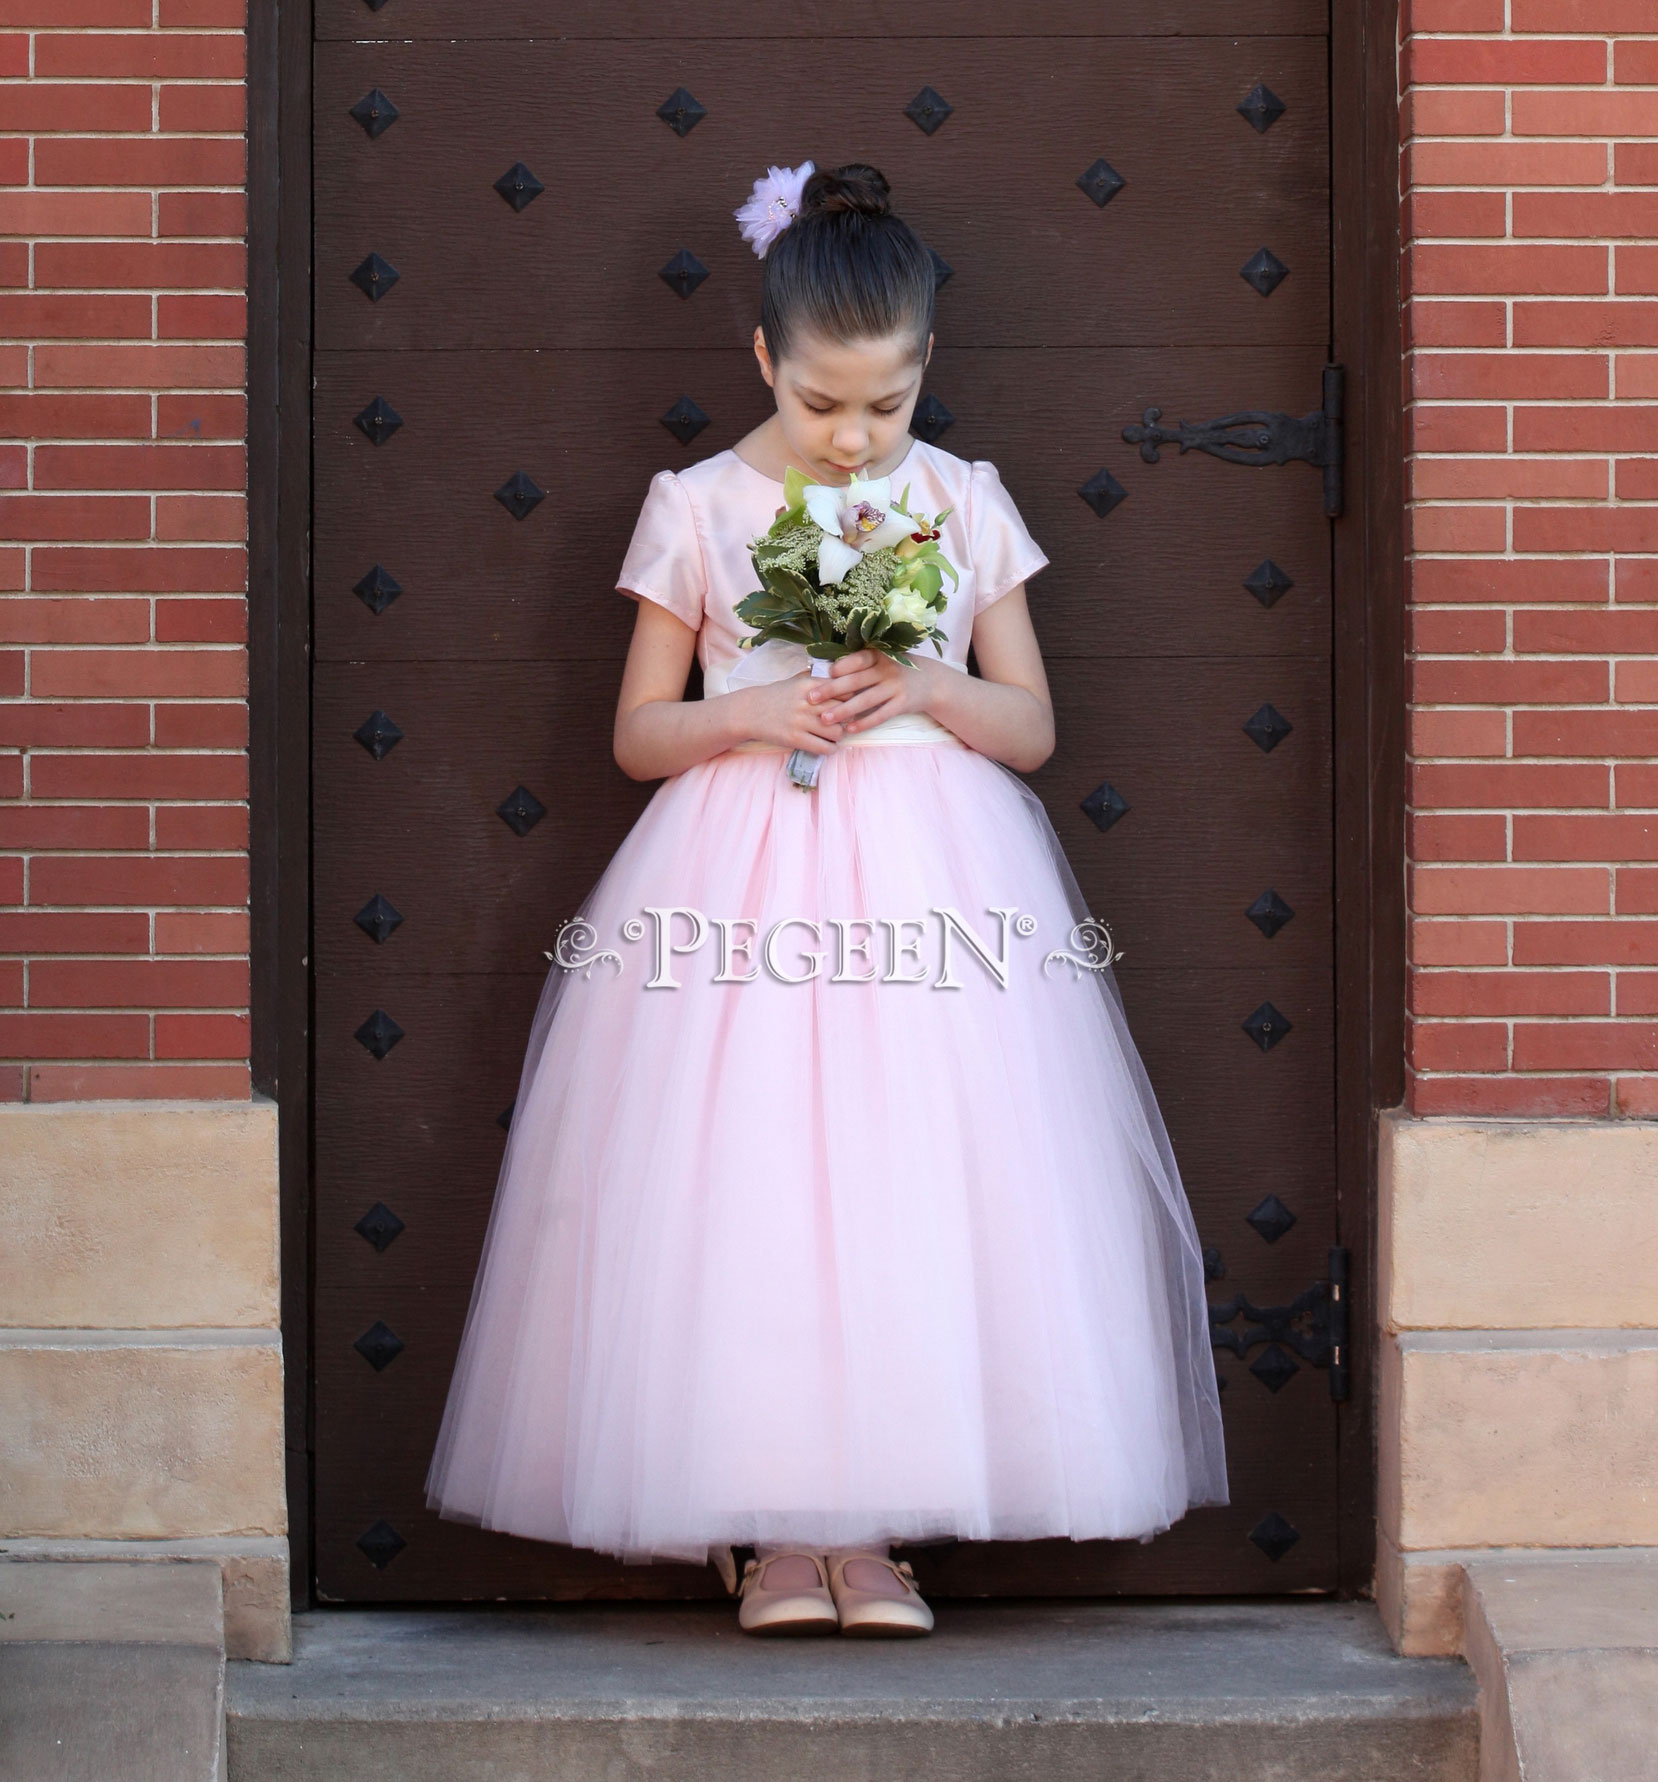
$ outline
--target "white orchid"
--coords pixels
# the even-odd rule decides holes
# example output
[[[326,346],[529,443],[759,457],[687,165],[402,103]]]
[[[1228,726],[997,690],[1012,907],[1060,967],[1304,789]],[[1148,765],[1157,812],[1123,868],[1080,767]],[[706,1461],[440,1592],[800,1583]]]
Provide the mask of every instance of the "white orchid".
[[[825,535],[819,543],[818,562],[819,576],[825,585],[843,582],[865,552],[895,547],[916,530],[916,521],[893,506],[890,478],[863,479],[856,476],[843,488],[807,483],[802,494],[808,515]]]

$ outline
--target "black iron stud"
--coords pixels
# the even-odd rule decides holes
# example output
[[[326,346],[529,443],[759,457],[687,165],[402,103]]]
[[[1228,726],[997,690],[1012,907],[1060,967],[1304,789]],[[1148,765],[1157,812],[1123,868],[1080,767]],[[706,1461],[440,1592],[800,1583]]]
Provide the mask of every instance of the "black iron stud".
[[[1288,274],[1289,268],[1264,246],[1240,270],[1240,275],[1263,297],[1269,296]]]
[[[1270,887],[1260,895],[1245,911],[1246,916],[1269,941],[1293,918],[1295,911]]]
[[[1215,1246],[1206,1246],[1202,1252],[1205,1280],[1220,1280],[1226,1278],[1226,1267],[1221,1250]]]
[[[943,287],[953,275],[953,267],[935,250],[929,247],[928,251],[934,270],[935,291]]]
[[[1081,802],[1081,808],[1102,832],[1107,831],[1129,811],[1130,807],[1119,792],[1108,782],[1103,782]]]
[[[955,416],[936,395],[929,393],[917,405],[912,415],[910,430],[913,435],[928,443],[934,443],[954,424]]]
[[[371,252],[349,275],[351,281],[373,302],[378,302],[399,281],[400,273],[377,253]]]
[[[404,733],[387,714],[377,709],[358,728],[354,733],[355,738],[377,761],[382,759],[402,740]]]
[[[377,1569],[383,1569],[405,1549],[407,1543],[394,1527],[383,1519],[377,1521],[357,1539],[356,1545]]]
[[[379,12],[387,3],[387,0],[365,0],[365,3],[371,11]]]
[[[1294,587],[1293,579],[1269,558],[1263,560],[1244,580],[1242,585],[1263,607],[1270,608],[1286,593]]]
[[[1097,206],[1104,208],[1125,186],[1127,182],[1108,162],[1101,157],[1079,176],[1076,183]]]
[[[954,109],[931,85],[923,87],[904,108],[905,114],[926,134],[931,135],[945,122]]]
[[[377,893],[352,919],[378,944],[383,944],[403,921],[403,915],[382,895]]]
[[[383,1253],[405,1228],[405,1223],[382,1202],[377,1201],[360,1219],[354,1227],[355,1231],[379,1253]]]
[[[1293,725],[1269,703],[1265,704],[1242,725],[1243,730],[1263,751],[1269,753],[1293,731]]]
[[[357,1338],[353,1346],[377,1372],[382,1371],[400,1354],[405,1346],[402,1340],[382,1322],[377,1321],[372,1327]]]
[[[682,445],[687,445],[710,424],[710,417],[687,395],[682,395],[660,418],[661,422]]]
[[[383,1060],[404,1036],[404,1030],[383,1010],[377,1009],[355,1032],[354,1037],[378,1060]]]
[[[1274,1194],[1268,1194],[1244,1219],[1269,1244],[1277,1243],[1297,1222],[1297,1216]]]
[[[1251,1530],[1248,1537],[1271,1561],[1278,1562],[1298,1541],[1301,1535],[1286,1519],[1276,1512],[1272,1512]]]
[[[1127,497],[1127,491],[1109,471],[1103,468],[1079,488],[1078,493],[1100,518],[1105,518]]]
[[[707,114],[707,110],[681,85],[657,109],[656,115],[682,138],[688,135]]]
[[[709,270],[687,249],[681,248],[659,271],[659,276],[682,300],[687,299],[709,277]]]
[[[1292,1023],[1269,1002],[1264,1002],[1241,1023],[1242,1028],[1263,1052],[1270,1052],[1292,1029]]]
[[[516,1106],[516,1099],[496,1116],[496,1124],[506,1131],[510,1132],[512,1121]]]
[[[370,139],[376,138],[395,123],[400,115],[398,108],[380,89],[374,88],[350,108],[350,115],[360,124]]]
[[[1246,119],[1257,132],[1264,134],[1286,111],[1285,103],[1263,84],[1257,83],[1235,109]]]
[[[353,591],[376,616],[384,612],[388,606],[402,594],[403,588],[381,565],[375,564],[368,573],[354,585]]]
[[[520,836],[526,836],[547,813],[546,807],[520,784],[497,808],[497,814]]]
[[[1300,1370],[1299,1365],[1287,1350],[1275,1343],[1268,1345],[1256,1359],[1249,1364],[1249,1370],[1276,1395]]]
[[[372,445],[378,447],[393,435],[403,424],[402,417],[381,397],[376,395],[368,406],[353,417],[354,423],[366,436]]]
[[[523,521],[545,497],[545,492],[524,471],[517,471],[509,480],[494,492],[494,498],[503,505],[515,520]]]
[[[520,212],[546,189],[522,161],[516,163],[494,182],[494,188],[515,211]]]

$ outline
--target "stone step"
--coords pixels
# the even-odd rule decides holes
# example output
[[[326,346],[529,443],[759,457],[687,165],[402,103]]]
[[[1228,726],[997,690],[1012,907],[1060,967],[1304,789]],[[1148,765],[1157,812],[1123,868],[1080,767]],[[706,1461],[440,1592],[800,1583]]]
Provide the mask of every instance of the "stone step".
[[[727,1606],[566,1606],[540,1608],[322,1609],[296,1618],[293,1666],[232,1665],[228,1691],[229,1782],[504,1782],[719,1778],[725,1782],[887,1782],[904,1777],[984,1782],[1474,1782],[1479,1758],[1475,1684],[1461,1659],[1402,1659],[1392,1651],[1372,1605],[1325,1602],[938,1604],[936,1633],[921,1642],[763,1641],[740,1634]]]

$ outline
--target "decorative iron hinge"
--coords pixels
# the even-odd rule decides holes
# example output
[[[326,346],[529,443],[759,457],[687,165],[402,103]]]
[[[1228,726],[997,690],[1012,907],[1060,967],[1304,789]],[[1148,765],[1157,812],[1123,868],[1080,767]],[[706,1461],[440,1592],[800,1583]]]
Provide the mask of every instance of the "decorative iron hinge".
[[[1348,1293],[1350,1258],[1348,1248],[1337,1246],[1329,1249],[1329,1279],[1315,1283],[1285,1306],[1259,1308],[1241,1294],[1209,1308],[1211,1345],[1246,1359],[1251,1349],[1264,1344],[1290,1350],[1308,1364],[1328,1370],[1331,1400],[1341,1403],[1349,1397],[1348,1341]],[[1275,1386],[1273,1368],[1258,1361],[1254,1368],[1275,1391],[1296,1369],[1284,1355]],[[1239,1329],[1226,1328],[1239,1318],[1247,1320]]]
[[[1323,372],[1321,409],[1300,417],[1277,412],[1243,411],[1201,424],[1180,423],[1175,429],[1159,425],[1163,410],[1154,407],[1144,410],[1141,424],[1123,428],[1124,441],[1138,444],[1143,461],[1157,464],[1161,445],[1176,445],[1182,454],[1195,449],[1229,462],[1259,467],[1303,460],[1323,470],[1324,514],[1339,518],[1343,509],[1343,432],[1344,366],[1328,364]]]

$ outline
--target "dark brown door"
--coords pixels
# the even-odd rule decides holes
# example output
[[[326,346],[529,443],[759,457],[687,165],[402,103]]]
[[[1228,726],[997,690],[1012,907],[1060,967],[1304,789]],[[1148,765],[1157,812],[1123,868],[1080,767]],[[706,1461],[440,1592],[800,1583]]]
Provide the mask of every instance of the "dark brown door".
[[[544,954],[649,797],[612,763],[610,725],[634,607],[611,590],[650,473],[722,449],[767,413],[749,350],[758,274],[730,213],[768,161],[873,160],[944,264],[928,438],[996,464],[1054,565],[1031,590],[1059,713],[1059,750],[1035,778],[1095,911],[1127,952],[1119,978],[1213,1264],[1212,1298],[1287,1308],[1329,1274],[1334,1224],[1330,531],[1314,469],[1247,467],[1167,447],[1152,464],[1122,434],[1156,406],[1166,422],[1317,408],[1330,328],[1327,25],[1322,0],[1289,0],[1244,14],[1228,0],[1057,0],[1018,9],[984,0],[806,3],[497,0],[318,0],[315,82],[315,1501],[319,1592],[337,1599],[716,1593],[712,1572],[638,1568],[438,1522],[421,1490],[484,1231]],[[1234,1503],[1191,1516],[1156,1543],[952,1548],[918,1555],[934,1589],[970,1592],[1277,1592],[1335,1587],[1338,1423],[1313,1309],[1279,1340],[1219,1351]]]

